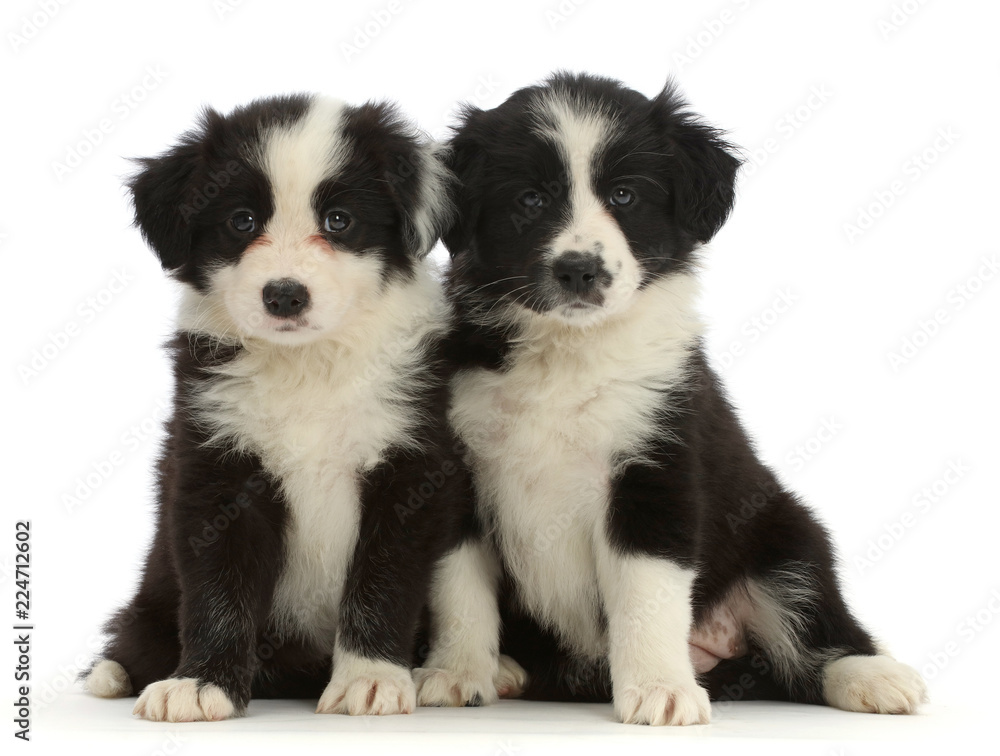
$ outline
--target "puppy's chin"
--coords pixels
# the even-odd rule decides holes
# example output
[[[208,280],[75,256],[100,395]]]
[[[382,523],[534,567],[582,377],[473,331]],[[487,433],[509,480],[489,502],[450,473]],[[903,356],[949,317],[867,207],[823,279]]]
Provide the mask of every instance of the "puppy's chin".
[[[272,344],[286,346],[296,346],[310,344],[330,337],[330,331],[312,323],[307,319],[302,322],[298,323],[276,321],[272,324],[255,328],[246,332],[244,337],[261,340]]]
[[[581,303],[573,303],[560,305],[546,312],[546,316],[562,324],[577,327],[584,328],[596,325],[606,320],[612,313],[606,306]]]
[[[350,339],[356,330],[352,325],[357,323],[358,313],[356,304],[353,299],[335,306],[328,302],[327,306],[309,310],[298,317],[288,318],[276,318],[266,313],[254,312],[249,316],[239,317],[237,313],[230,313],[236,332],[243,341],[251,340],[279,346],[302,346],[324,341],[337,341],[345,338]]]
[[[543,313],[543,317],[571,327],[588,328],[599,325],[628,311],[635,301],[638,292],[637,288],[620,286],[616,289],[613,287],[607,290],[600,304],[579,301],[558,303]]]

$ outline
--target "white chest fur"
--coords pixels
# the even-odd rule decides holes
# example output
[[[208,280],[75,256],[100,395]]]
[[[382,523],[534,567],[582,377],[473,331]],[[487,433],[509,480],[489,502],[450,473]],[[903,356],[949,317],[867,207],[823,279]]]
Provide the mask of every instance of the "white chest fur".
[[[495,525],[495,542],[517,584],[520,602],[541,622],[557,632],[568,647],[591,658],[607,652],[600,621],[602,607],[595,568],[595,539],[604,538],[610,480],[617,467],[642,457],[649,439],[663,428],[664,392],[683,380],[683,366],[701,326],[690,314],[695,285],[690,276],[677,276],[642,290],[627,312],[589,330],[529,323],[504,372],[477,370],[463,372],[455,379],[452,422],[471,452],[482,514]]]
[[[437,283],[427,283],[384,297],[375,322],[369,322],[350,342],[323,341],[296,347],[250,342],[236,359],[216,370],[217,375],[195,399],[200,418],[213,432],[213,443],[258,454],[266,470],[280,483],[289,514],[285,537],[285,566],[276,587],[272,616],[278,627],[332,650],[336,633],[339,601],[357,541],[360,515],[359,476],[379,463],[388,447],[411,447],[419,443],[413,427],[419,418],[407,408],[421,384],[416,374],[423,366],[424,355],[419,346],[423,337],[444,328],[448,315]]]

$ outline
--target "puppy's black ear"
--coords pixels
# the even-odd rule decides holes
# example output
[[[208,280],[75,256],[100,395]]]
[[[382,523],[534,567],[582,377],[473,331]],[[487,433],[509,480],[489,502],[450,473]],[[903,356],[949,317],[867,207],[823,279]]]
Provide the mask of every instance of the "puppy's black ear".
[[[462,124],[455,128],[455,132],[447,147],[446,159],[448,166],[458,181],[454,188],[453,203],[456,209],[455,221],[442,237],[452,259],[472,247],[481,209],[481,197],[482,175],[485,165],[485,156],[478,123],[482,110],[472,106],[465,106],[461,112]]]
[[[686,102],[679,94],[675,82],[669,81],[662,92],[652,100],[652,116],[657,122],[666,138],[666,151],[669,156],[671,170],[675,178],[675,211],[678,224],[700,242],[708,242],[724,224],[734,204],[736,175],[741,162],[734,147],[723,139],[723,132],[706,124],[695,114],[690,111]]]
[[[136,225],[149,245],[157,255],[164,269],[170,272],[182,268],[189,259],[191,247],[190,219],[198,211],[191,202],[193,189],[205,166],[204,147],[207,135],[214,125],[222,121],[222,116],[213,110],[206,109],[197,128],[184,134],[176,146],[159,156],[135,160],[141,168],[126,183],[132,195]]]
[[[446,164],[444,147],[440,144],[427,141],[419,141],[411,153],[416,180],[404,203],[404,235],[409,253],[419,260],[429,254],[437,242],[452,223],[455,214],[452,189],[455,179]]]
[[[350,110],[343,130],[360,148],[359,153],[376,162],[370,164],[370,169],[382,178],[400,214],[404,244],[407,254],[419,260],[428,254],[451,222],[454,211],[451,202],[451,185],[454,180],[444,161],[441,147],[429,141],[401,116],[393,104],[382,102],[369,102]]]

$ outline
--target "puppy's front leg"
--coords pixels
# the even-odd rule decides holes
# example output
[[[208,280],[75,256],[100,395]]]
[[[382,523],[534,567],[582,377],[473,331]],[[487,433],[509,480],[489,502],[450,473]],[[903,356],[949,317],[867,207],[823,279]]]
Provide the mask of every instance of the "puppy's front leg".
[[[683,564],[691,564],[691,535],[696,529],[695,509],[686,506],[686,490],[664,490],[649,469],[637,465],[627,470],[614,487],[609,513],[595,535],[597,574],[608,622],[609,658],[615,713],[625,723],[660,725],[681,725],[707,723],[711,717],[708,693],[698,685],[689,653],[688,639],[693,616],[691,601],[695,571]]]
[[[320,699],[316,713],[363,715],[411,714],[416,704],[416,693],[411,671],[416,629],[434,565],[449,544],[449,536],[457,531],[457,508],[452,504],[453,483],[444,475],[445,483],[425,499],[420,508],[410,509],[399,504],[407,501],[408,489],[428,470],[441,470],[444,462],[429,458],[413,458],[400,451],[366,474],[361,495],[362,515],[357,546],[350,565],[340,608],[339,626],[333,656],[333,675]]]
[[[399,553],[376,548],[367,554],[358,549],[348,579],[348,587],[341,604],[340,626],[333,652],[333,674],[317,705],[316,712],[323,714],[384,715],[411,713],[415,707],[415,689],[409,663],[419,602],[414,602],[405,577],[399,573],[406,567]]]
[[[409,664],[419,601],[415,605],[406,578],[399,573],[406,565],[399,553],[376,548],[366,554],[359,548],[348,577],[348,586],[341,604],[340,624],[333,654],[333,674],[317,705],[316,712],[323,714],[384,715],[411,713],[415,707],[415,689]]]
[[[524,685],[524,672],[510,659],[501,667],[499,653],[500,618],[497,603],[497,585],[499,566],[495,556],[481,538],[471,537],[440,561],[431,589],[429,602],[431,623],[430,653],[424,667],[413,671],[418,687],[418,704],[422,706],[475,706],[495,703],[499,695],[516,696]]]
[[[178,615],[182,651],[178,666],[169,678],[148,684],[139,697],[132,713],[153,721],[184,721],[219,720],[243,714],[249,701],[253,676],[258,664],[254,651],[259,629],[267,616],[281,562],[283,509],[276,502],[280,497],[264,476],[245,459],[228,465],[219,460],[202,460],[179,473],[174,501],[167,501],[164,509],[170,513],[160,526],[170,528],[181,596]]]
[[[708,693],[697,684],[688,649],[688,637],[692,619],[691,594],[694,572],[668,559],[637,554],[625,554],[605,542],[598,549],[597,565],[601,591],[608,620],[609,658],[615,714],[625,723],[660,725],[683,725],[707,723],[711,717]]]

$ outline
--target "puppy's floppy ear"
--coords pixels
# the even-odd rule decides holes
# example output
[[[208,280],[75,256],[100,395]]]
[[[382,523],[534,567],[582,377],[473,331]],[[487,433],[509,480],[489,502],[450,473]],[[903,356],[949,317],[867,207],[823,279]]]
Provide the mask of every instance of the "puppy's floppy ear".
[[[443,145],[421,140],[410,155],[416,170],[416,182],[413,195],[404,206],[404,236],[410,254],[419,259],[429,254],[446,229],[451,225],[455,212],[452,200],[454,177],[446,165]]]
[[[393,104],[385,102],[369,102],[351,109],[344,128],[357,144],[367,145],[365,155],[379,162],[370,166],[384,181],[401,217],[403,239],[407,253],[418,260],[429,254],[445,229],[450,225],[454,211],[451,202],[451,185],[454,180],[444,161],[441,148],[428,140],[403,118]]]
[[[209,130],[223,118],[215,110],[205,109],[199,127],[183,135],[177,145],[157,157],[136,159],[141,169],[126,182],[132,196],[136,225],[149,245],[157,255],[164,269],[170,272],[182,268],[189,258],[191,247],[190,220],[199,211],[192,203],[192,191],[205,166],[204,143]]]
[[[454,188],[453,201],[457,212],[455,221],[442,237],[452,259],[472,246],[481,209],[481,181],[485,163],[483,144],[480,140],[478,123],[482,110],[473,106],[465,106],[461,112],[462,124],[454,128],[455,132],[447,147],[446,159],[448,166],[458,181]]]
[[[741,162],[734,147],[723,139],[723,132],[708,125],[688,109],[688,103],[679,95],[675,82],[669,80],[661,93],[652,100],[652,117],[658,124],[666,139],[666,150],[670,157],[671,170],[675,178],[675,205],[676,221],[699,242],[708,242],[724,224],[734,204],[736,175]]]

